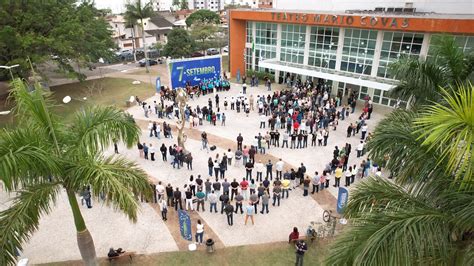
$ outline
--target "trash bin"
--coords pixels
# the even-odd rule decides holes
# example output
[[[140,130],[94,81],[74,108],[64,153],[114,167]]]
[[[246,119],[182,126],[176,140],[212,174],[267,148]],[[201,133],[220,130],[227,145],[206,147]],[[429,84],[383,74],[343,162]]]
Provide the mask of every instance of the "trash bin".
[[[214,251],[214,247],[215,241],[214,243],[213,239],[207,239],[206,244],[206,249],[208,253],[213,253]]]

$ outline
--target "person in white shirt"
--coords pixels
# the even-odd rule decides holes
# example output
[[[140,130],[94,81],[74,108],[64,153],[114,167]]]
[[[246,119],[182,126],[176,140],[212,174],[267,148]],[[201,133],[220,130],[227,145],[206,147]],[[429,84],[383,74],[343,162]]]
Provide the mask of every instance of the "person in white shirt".
[[[315,190],[317,194],[319,192],[320,180],[320,176],[318,172],[316,171],[314,176],[311,181],[312,181],[313,191],[312,189],[312,194],[316,193],[315,192]]]
[[[364,123],[364,124],[361,128],[361,139],[364,140],[368,130],[368,127],[366,123]]]
[[[163,221],[167,221],[167,214],[168,208],[166,200],[164,200],[164,198],[159,200],[159,206],[161,211],[162,217],[162,219]]]
[[[350,183],[352,182],[350,182],[352,174],[352,168],[351,166],[345,171],[344,176],[345,174],[345,185],[346,187],[350,186]]]
[[[352,169],[351,178],[351,182],[350,182],[351,184],[354,183],[356,175],[357,175],[358,169],[357,165],[355,164],[354,164]]]
[[[148,152],[149,152],[151,157],[151,161],[155,161],[155,153],[156,151],[155,146],[154,148],[150,142]]]
[[[375,175],[377,177],[382,177],[382,174],[381,169],[382,168],[378,167],[376,172]]]
[[[284,167],[284,163],[281,158],[280,158],[278,162],[275,164],[276,174],[276,178],[278,178],[282,179],[282,172]]]
[[[156,127],[157,138],[160,139],[161,127],[162,126],[158,123],[157,122]]]
[[[227,155],[228,165],[231,165],[232,164],[232,160],[234,156],[234,153],[230,150],[232,149],[228,149]]]
[[[363,141],[360,141],[360,144],[358,145],[356,151],[357,149],[357,158],[361,157],[363,154],[364,145]]]
[[[265,167],[261,161],[260,159],[258,162],[258,163],[255,164],[255,168],[257,173],[257,177],[256,180],[257,182],[261,182],[263,181],[262,174],[263,176],[263,172],[265,168]]]
[[[163,186],[161,181],[160,180],[156,186],[157,198],[158,200],[163,199],[164,199],[165,191],[165,187]]]
[[[260,116],[260,128],[265,128],[266,120],[267,122],[267,117],[263,114],[261,115]]]
[[[195,237],[196,241],[196,244],[201,245],[203,241],[204,227],[204,226],[199,218],[196,226],[196,233]]]

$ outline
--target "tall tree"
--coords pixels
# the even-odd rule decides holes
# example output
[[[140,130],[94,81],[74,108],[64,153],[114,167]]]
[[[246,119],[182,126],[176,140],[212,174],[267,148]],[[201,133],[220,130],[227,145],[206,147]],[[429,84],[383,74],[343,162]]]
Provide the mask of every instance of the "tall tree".
[[[194,39],[197,49],[202,50],[204,53],[206,49],[213,47],[216,43],[215,39],[217,38],[216,34],[218,33],[218,28],[216,25],[200,21],[196,21],[192,24],[191,29],[191,37]]]
[[[206,9],[202,9],[193,13],[189,16],[187,17],[185,22],[189,28],[194,23],[198,21],[205,23],[220,25],[220,19],[219,15],[215,12]]]
[[[96,265],[96,254],[93,239],[86,226],[78,204],[76,193],[91,185],[93,197],[98,197],[103,192],[106,196],[106,202],[125,213],[131,221],[136,221],[139,204],[136,198],[137,193],[149,197],[151,193],[146,173],[133,163],[120,156],[106,156],[103,151],[115,141],[123,141],[129,148],[137,143],[140,130],[129,115],[113,107],[89,107],[77,112],[71,124],[65,124],[51,112],[52,103],[49,94],[37,83],[33,92],[29,92],[28,87],[21,79],[15,79],[12,83],[11,97],[15,102],[14,113],[20,122],[16,129],[5,129],[0,132],[0,177],[7,191],[17,193],[8,209],[0,212],[0,265],[15,265],[16,253],[37,229],[42,216],[49,214],[60,193],[66,193],[72,212],[77,233],[78,246],[85,265]]]
[[[148,59],[147,48],[145,40],[145,35],[144,24],[143,19],[151,17],[153,14],[153,6],[151,1],[150,1],[145,4],[143,2],[145,1],[140,0],[136,0],[133,3],[129,2],[126,5],[126,10],[125,14],[128,19],[133,20],[140,21],[142,36],[144,50],[146,63],[146,72],[149,73],[149,64]]]
[[[392,97],[398,97],[404,100],[409,100],[412,107],[418,105],[427,103],[431,101],[437,101],[441,99],[440,88],[453,84],[466,81],[473,78],[474,64],[474,54],[468,54],[463,52],[459,47],[454,38],[447,36],[438,36],[434,35],[432,41],[432,57],[422,60],[410,57],[403,57],[390,65],[390,72],[394,78],[401,81],[391,92]]]
[[[131,29],[132,37],[132,44],[134,61],[136,62],[137,61],[136,54],[136,30],[137,20],[134,18],[130,16],[131,15],[127,13],[124,15],[125,23],[125,28],[129,28]]]
[[[186,0],[181,0],[180,6],[180,10],[189,10],[188,1]]]
[[[55,61],[62,70],[80,79],[84,78],[71,66],[71,62],[89,63],[97,62],[99,58],[107,58],[113,56],[112,50],[115,46],[106,22],[101,14],[92,3],[85,1],[78,5],[76,0],[66,0],[62,1],[0,1],[0,65],[7,65],[20,64],[20,67],[12,70],[18,75],[25,78],[30,75],[27,57],[37,64],[50,60],[53,55],[57,57]],[[0,79],[8,79],[9,75],[1,71]]]
[[[171,30],[168,36],[168,41],[164,48],[163,52],[167,56],[174,58],[186,57],[190,56],[194,49],[195,45],[193,40],[187,31],[183,29],[179,28],[174,28],[176,29]]]

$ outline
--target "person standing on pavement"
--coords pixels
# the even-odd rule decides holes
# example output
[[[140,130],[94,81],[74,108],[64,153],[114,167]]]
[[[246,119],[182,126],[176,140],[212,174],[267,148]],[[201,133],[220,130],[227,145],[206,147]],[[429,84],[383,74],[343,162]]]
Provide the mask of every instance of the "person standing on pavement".
[[[258,182],[262,182],[263,180],[262,178],[263,174],[264,166],[260,159],[258,162],[258,163],[255,164],[256,174],[257,172],[256,177],[257,175],[256,181]]]
[[[310,186],[311,181],[307,175],[303,182],[303,189],[304,191],[303,196],[307,196],[308,194],[309,188],[309,184]]]
[[[282,189],[279,187],[281,186],[274,186],[273,189],[273,202],[272,206],[276,206],[275,205],[278,201],[278,206],[280,206],[280,202],[281,194],[280,196]],[[287,196],[288,198],[288,189],[286,189]],[[288,181],[288,185],[289,187],[289,183]],[[283,186],[283,181],[282,184]]]
[[[167,215],[168,207],[166,202],[162,197],[159,201],[160,210],[161,210],[162,219],[163,221],[167,221]]]
[[[282,172],[284,167],[284,163],[281,158],[280,158],[278,162],[277,162],[275,166],[276,168],[276,178],[278,178],[282,179]]]
[[[167,202],[167,206],[169,206],[174,207],[173,196],[173,187],[169,183],[166,187]]]
[[[242,208],[244,197],[239,193],[238,192],[235,198],[235,202],[236,200],[235,204],[236,204],[235,208],[235,212],[236,214],[239,209],[240,209],[240,213],[243,214],[243,210]]]
[[[189,187],[185,193],[186,201],[186,209],[188,212],[188,206],[191,211],[195,210],[194,209],[193,202],[193,196],[191,190],[190,191]]]
[[[269,159],[266,165],[266,178],[269,178],[269,176],[271,181],[273,176],[272,171],[273,165],[271,160]]]
[[[238,150],[242,150],[243,137],[242,136],[240,132],[239,135],[237,137],[237,148]]]
[[[231,192],[231,201],[233,201],[234,197],[234,195],[237,195],[238,191],[239,184],[236,180],[235,177],[231,183],[230,182]]]
[[[230,150],[232,149],[228,149],[227,155],[228,165],[230,166],[232,163],[232,158],[234,157],[234,153]]]
[[[339,164],[335,170],[335,182],[334,187],[339,187],[340,185],[340,180],[343,174],[343,171],[340,165]]]
[[[224,212],[224,209],[226,205],[227,205],[229,201],[229,197],[227,192],[224,192],[219,198],[219,199],[221,202],[221,214],[225,213]]]
[[[204,212],[205,210],[204,203],[206,195],[203,191],[202,193],[202,189],[198,189],[198,192],[196,193],[197,205],[197,211],[201,210],[200,209],[200,204],[202,207],[202,211]]]
[[[246,212],[244,226],[245,224],[246,226],[249,216],[252,222],[252,225],[254,225],[254,207],[252,202],[250,201],[246,207]]]
[[[216,194],[215,194],[213,190],[208,196],[208,198],[210,205],[210,211],[212,214],[213,207],[215,211],[216,214],[217,212],[217,204],[218,198]]]
[[[268,206],[270,197],[269,196],[267,191],[265,191],[261,198],[262,204],[262,209],[261,214],[264,214],[265,210],[266,210],[267,215],[269,213]]]
[[[228,225],[231,226],[233,225],[233,217],[234,209],[232,205],[231,205],[229,201],[225,207],[225,211],[227,218]]]
[[[167,161],[167,149],[164,143],[163,143],[161,147],[160,148],[160,153],[161,151],[163,161]]]
[[[196,231],[195,237],[196,241],[196,244],[201,245],[202,245],[203,239],[204,229],[204,225],[202,224],[200,219],[197,220]]]
[[[320,177],[317,171],[316,171],[311,181],[312,183],[312,188],[313,186],[312,193],[312,194],[317,193],[319,192],[320,178]]]
[[[174,200],[174,204],[176,212],[178,209],[178,205],[181,210],[183,209],[182,206],[182,197],[181,192],[180,192],[178,187],[176,187],[176,189],[173,194]]]
[[[281,188],[282,194],[282,198],[285,198],[285,194],[286,194],[286,198],[288,198],[290,187],[290,180],[288,179],[283,179],[282,181],[281,179],[281,184],[282,184]]]
[[[245,200],[247,200],[249,197],[249,193],[248,188],[249,184],[245,178],[243,178],[243,179],[240,183],[241,192],[244,199]]]

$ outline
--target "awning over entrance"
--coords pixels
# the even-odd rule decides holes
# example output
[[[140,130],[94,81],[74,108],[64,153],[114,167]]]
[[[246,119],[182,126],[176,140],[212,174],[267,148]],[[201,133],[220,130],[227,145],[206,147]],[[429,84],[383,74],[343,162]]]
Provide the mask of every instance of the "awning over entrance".
[[[277,71],[288,72],[308,76],[320,78],[341,82],[353,84],[366,87],[378,89],[382,90],[387,91],[391,89],[398,84],[396,81],[382,78],[378,78],[362,75],[355,73],[344,72],[331,69],[322,68],[311,66],[304,66],[297,64],[278,61],[277,59],[268,59],[266,60],[259,61],[259,67],[272,69]]]

